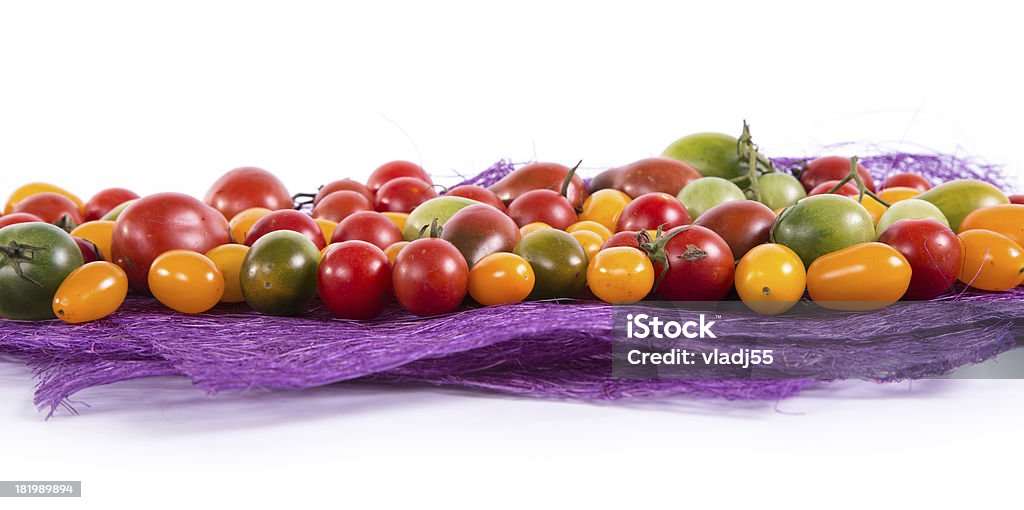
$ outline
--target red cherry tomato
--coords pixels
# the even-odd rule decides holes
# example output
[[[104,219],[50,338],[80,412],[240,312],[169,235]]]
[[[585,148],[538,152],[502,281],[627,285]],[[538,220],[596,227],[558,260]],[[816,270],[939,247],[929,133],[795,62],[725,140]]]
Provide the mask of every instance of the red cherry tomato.
[[[657,289],[657,294],[666,300],[679,301],[718,301],[725,297],[733,286],[735,263],[729,245],[719,236],[709,229],[699,226],[685,226],[676,228],[666,233],[661,240],[655,240],[655,245],[659,243],[668,262],[668,268]],[[651,257],[654,264],[656,282],[666,265],[656,255]]]
[[[624,209],[619,217],[616,228],[616,232],[656,229],[660,226],[665,230],[676,227],[690,224],[691,220],[686,209],[676,197],[665,193],[650,193],[639,197],[630,202]]]
[[[825,156],[809,162],[801,173],[799,179],[804,186],[805,190],[809,192],[825,181],[841,180],[850,174],[851,160],[847,158],[836,156]],[[876,191],[874,182],[866,168],[858,163],[857,169],[867,189]]]
[[[397,212],[408,213],[427,200],[437,197],[438,194],[433,185],[418,178],[410,177],[400,177],[391,180],[381,186],[376,193],[375,209],[380,212]]]
[[[434,184],[429,175],[423,168],[416,164],[408,161],[397,160],[383,164],[372,172],[367,180],[366,185],[375,195],[381,187],[386,183],[392,180],[402,177],[411,177],[419,179],[429,184]]]
[[[892,224],[879,236],[878,241],[894,248],[905,257],[911,268],[910,286],[903,298],[914,300],[927,300],[943,295],[951,290],[963,263],[964,254],[961,242],[949,227],[935,220],[929,219],[902,219]]]
[[[344,190],[334,192],[324,198],[313,208],[312,217],[318,219],[325,219],[339,223],[348,216],[356,212],[374,210],[373,204],[358,192]]]
[[[0,216],[0,228],[15,224],[34,222],[44,222],[43,219],[33,214],[27,213],[12,213],[4,216]]]
[[[472,204],[458,211],[446,222],[440,237],[450,242],[463,254],[470,267],[486,256],[498,252],[512,252],[522,237],[519,227],[509,216],[486,204]]]
[[[411,242],[402,249],[396,257],[393,272],[393,281],[395,296],[405,309],[414,314],[421,316],[431,316],[452,312],[462,303],[468,291],[469,268],[462,254],[450,242],[437,238],[422,238]]]
[[[122,188],[108,188],[97,193],[85,204],[83,214],[85,221],[95,221],[101,218],[114,208],[128,201],[140,198],[137,194],[129,190]]]
[[[311,240],[316,246],[318,250],[322,250],[326,245],[326,241],[319,226],[313,218],[299,211],[289,209],[276,211],[262,217],[253,224],[245,239],[245,244],[250,247],[261,237],[273,231],[286,230],[298,232]]]
[[[354,240],[339,243],[331,248],[324,256],[319,266],[317,282],[319,294],[324,304],[333,314],[344,319],[361,320],[370,319],[378,315],[387,307],[392,297],[392,271],[387,257],[380,248],[364,241]]]
[[[769,242],[771,228],[777,218],[774,212],[762,203],[750,200],[742,200],[723,203],[709,209],[696,220],[694,224],[708,228],[720,236],[729,246],[736,261],[740,260],[747,252],[756,246]]]
[[[808,196],[826,194],[840,182],[839,180],[831,180],[820,183],[808,192]],[[859,190],[852,181],[845,184],[833,193],[838,195],[851,197],[859,195]]]
[[[218,210],[228,219],[247,209],[258,207],[274,210],[291,209],[293,205],[292,198],[284,184],[275,176],[266,170],[254,167],[242,167],[229,171],[217,180],[206,193],[204,200],[207,204]]]
[[[392,221],[381,213],[366,211],[362,211],[353,214],[344,219],[336,228],[331,239],[331,243],[336,243],[355,240],[367,242],[383,250],[395,243],[403,240],[402,233]]]
[[[506,206],[496,194],[488,189],[477,185],[461,185],[450,189],[444,194],[447,196],[457,196],[474,200],[494,207],[503,212],[507,211]]]
[[[1011,195],[1008,197],[1011,204],[1024,204],[1024,195],[1016,194],[1018,195]]]
[[[518,197],[531,190],[544,189],[555,191],[560,191],[566,177],[572,169],[562,164],[546,162],[538,162],[528,164],[510,173],[488,188],[506,203],[510,203]],[[567,194],[567,198],[574,208],[580,207],[589,195],[583,179],[576,173],[571,179]]]
[[[84,263],[88,263],[98,261],[102,261],[103,259],[95,243],[79,237],[72,237],[81,252],[83,257]]]
[[[201,253],[205,253],[217,246],[231,243],[228,222],[220,212],[192,197],[177,193],[159,193],[136,200],[123,211],[115,222],[111,245],[111,260],[123,269],[128,277],[131,288],[139,292],[149,293],[148,279],[149,271],[154,259],[165,252],[177,249],[189,250]]]
[[[374,200],[374,195],[366,185],[352,179],[342,179],[328,183],[320,188],[314,198],[313,205],[314,207],[319,204],[321,200],[330,194],[337,191],[353,191],[359,193],[365,197],[372,203]]]
[[[663,157],[655,157],[640,160],[612,171],[617,173],[613,187],[624,192],[632,198],[636,198],[649,193],[660,192],[677,195],[681,189],[691,182],[703,176],[690,165],[675,159]]]
[[[914,173],[898,173],[891,175],[884,180],[881,189],[901,187],[916,189],[922,192],[922,193],[931,189],[933,185],[924,176]]]
[[[72,227],[79,224],[83,223],[83,218],[76,204],[64,195],[51,192],[44,192],[29,196],[17,204],[14,209],[14,213],[26,213],[35,215],[48,223],[54,223],[66,217],[73,223]]]
[[[639,249],[639,245],[636,231],[620,231],[608,238],[601,247],[602,250],[613,247],[630,247]]]
[[[564,230],[579,220],[575,210],[567,198],[557,192],[550,190],[532,190],[521,195],[508,206],[508,215],[521,227],[530,223],[541,222],[559,230]]]

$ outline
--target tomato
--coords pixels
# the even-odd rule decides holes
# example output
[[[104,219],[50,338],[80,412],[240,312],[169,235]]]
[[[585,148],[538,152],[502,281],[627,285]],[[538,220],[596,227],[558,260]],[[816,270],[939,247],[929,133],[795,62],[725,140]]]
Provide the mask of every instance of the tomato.
[[[439,196],[432,184],[414,177],[401,177],[389,181],[380,187],[376,194],[375,209],[381,212],[397,212],[410,213],[415,207],[430,199]]]
[[[774,211],[794,204],[807,196],[806,190],[796,177],[784,172],[772,172],[758,177],[758,183],[761,197],[760,202]]]
[[[927,300],[940,296],[951,290],[961,268],[963,259],[963,249],[957,237],[947,225],[932,219],[902,219],[894,223],[879,236],[878,241],[891,246],[901,253],[908,262],[912,271],[910,283],[904,298],[914,300]]]
[[[383,185],[392,180],[404,177],[410,177],[418,179],[432,185],[434,183],[422,167],[412,162],[399,160],[389,162],[382,165],[373,171],[367,180],[367,186],[372,193],[376,194]]]
[[[876,226],[876,232],[879,238],[892,224],[904,219],[929,219],[934,220],[947,227],[949,226],[947,219],[937,207],[931,203],[922,200],[914,199],[908,199],[896,203],[883,213]]]
[[[415,240],[401,250],[396,257],[392,277],[395,296],[404,308],[415,315],[430,316],[445,314],[456,310],[464,299],[468,291],[469,269],[463,256],[450,242],[434,237],[429,237]]]
[[[1024,195],[1018,195],[1020,194],[1016,195],[1010,195],[1008,198],[1011,204],[1024,204]]]
[[[245,245],[253,246],[255,242],[263,236],[275,231],[285,230],[294,231],[303,235],[313,242],[318,251],[327,245],[322,231],[314,219],[298,210],[284,210],[274,211],[261,218],[254,224],[246,237]]]
[[[740,260],[736,268],[735,285],[739,297],[748,308],[761,315],[777,315],[788,311],[803,297],[806,287],[806,273],[803,263],[797,254],[783,245],[770,243],[757,246],[748,251]]]
[[[921,192],[925,192],[932,188],[932,184],[924,176],[914,173],[897,173],[889,176],[885,179],[881,187],[883,190],[886,189],[899,187],[916,189]]]
[[[840,181],[838,180],[829,180],[819,184],[807,193],[808,196],[811,196],[829,193]],[[850,197],[857,197],[860,193],[860,191],[852,181],[845,184],[833,193],[838,195]]]
[[[227,244],[214,248],[204,255],[214,263],[224,278],[224,290],[220,302],[225,303],[238,303],[246,301],[241,290],[240,276],[242,264],[250,249],[248,246],[237,244]]]
[[[612,189],[603,189],[595,191],[584,203],[579,215],[579,221],[594,221],[606,227],[611,231],[615,230],[618,219],[625,208],[632,200],[629,196],[620,191]]]
[[[245,210],[235,215],[229,222],[229,227],[231,238],[235,243],[241,244],[245,244],[249,232],[257,221],[272,212],[274,212],[269,209],[258,207]]]
[[[660,192],[675,195],[689,183],[701,177],[700,173],[690,165],[675,159],[664,157],[653,157],[639,160],[622,167],[606,170],[592,181],[591,191],[597,191],[604,188],[610,188],[622,191],[630,197],[635,198],[648,193]],[[595,183],[603,188],[594,187]]]
[[[696,220],[706,211],[717,205],[731,201],[738,201],[747,200],[744,192],[735,184],[727,180],[716,177],[705,177],[692,182],[680,191],[677,198],[686,208],[691,219]]]
[[[92,242],[82,238],[73,236],[72,237],[79,249],[83,257],[83,263],[89,263],[104,260],[97,246]]]
[[[536,222],[542,222],[560,230],[564,230],[578,221],[576,211],[567,198],[559,193],[551,190],[531,190],[517,197],[508,207],[508,215],[520,226]]]
[[[965,217],[961,224],[961,231],[965,231],[978,229],[996,232],[1008,237],[1020,245],[1024,247],[1024,205],[1016,204],[1005,204],[975,210]]]
[[[327,219],[339,223],[348,216],[357,212],[375,210],[373,204],[362,195],[357,192],[344,190],[334,192],[324,198],[313,208],[312,213],[313,218],[320,219]]]
[[[822,183],[828,181],[841,180],[850,175],[851,167],[851,162],[850,158],[835,156],[828,156],[819,158],[807,163],[799,175],[799,179],[805,188],[809,192]],[[858,163],[857,170],[866,188],[874,192],[876,188],[873,179],[865,167]]]
[[[758,245],[768,243],[770,238],[770,231],[776,219],[775,213],[762,203],[748,200],[742,200],[723,203],[711,208],[699,217],[694,223],[712,230],[722,238],[729,246],[735,260],[740,260],[749,250]]]
[[[283,183],[271,173],[260,168],[252,167],[240,167],[227,172],[214,183],[205,195],[204,202],[222,213],[225,218],[232,218],[239,213],[249,208],[260,207],[272,210],[293,209],[292,197]]]
[[[488,255],[479,260],[470,270],[469,277],[469,294],[477,302],[485,306],[489,306],[519,302],[527,298],[535,286],[536,278],[530,263],[523,258],[514,254],[501,252]]]
[[[338,226],[338,223],[327,219],[320,218],[314,220],[319,227],[326,243],[330,244],[332,238],[334,233]]]
[[[883,189],[878,192],[879,197],[891,205],[901,201],[916,197],[922,193],[920,190],[906,187],[889,187]]]
[[[576,297],[586,285],[586,269],[588,261],[584,248],[572,235],[562,231],[551,229],[544,229],[527,234],[516,246],[513,252],[528,261],[533,269],[536,277],[536,283],[528,298],[532,300]]]
[[[385,254],[379,247],[364,241],[354,240],[339,243],[328,252],[320,263],[317,280],[318,292],[325,306],[335,315],[341,318],[355,320],[366,320],[377,316],[385,309],[392,299],[392,276],[391,267]]]
[[[498,210],[486,204],[475,204],[464,208],[455,213],[445,224],[441,233],[441,238],[450,242],[462,253],[468,265],[472,266],[485,256],[498,252],[511,252],[522,237],[520,231],[512,219]]]
[[[505,203],[509,203],[529,191],[541,189],[556,191],[560,191],[566,178],[573,169],[557,163],[538,162],[528,164],[510,173],[488,188]],[[580,207],[589,195],[587,188],[582,178],[574,174],[571,179],[566,196],[573,208]]]
[[[718,301],[725,297],[732,288],[735,270],[735,263],[729,246],[719,235],[704,227],[694,225],[674,228],[652,242],[642,247],[652,259],[658,284],[654,291],[664,299],[672,301]]]
[[[154,297],[164,305],[176,311],[187,314],[197,314],[207,311],[220,301],[225,291],[224,277],[214,262],[202,254],[186,250],[171,250],[159,256],[153,261],[148,278],[149,288]]]
[[[69,231],[84,221],[76,204],[64,195],[51,192],[44,192],[32,195],[20,201],[14,209],[14,213],[25,213],[32,214],[42,219],[46,222],[55,224],[59,222],[70,225]]]
[[[655,276],[653,265],[645,253],[637,249],[628,247],[614,247],[599,251],[588,265],[587,276],[587,283],[591,291],[601,300],[612,304],[632,303],[642,300],[649,294],[654,284]]]
[[[122,269],[116,265],[108,262],[99,261],[86,264],[72,271],[59,287],[52,301],[52,310],[56,317],[67,323],[80,323],[98,320],[106,317],[118,310],[125,300],[128,290],[127,277]]]
[[[536,231],[540,230],[549,229],[554,229],[549,225],[542,222],[534,222],[520,227],[520,237],[524,237],[529,234]]]
[[[331,242],[336,243],[355,240],[365,241],[383,250],[389,246],[402,240],[402,234],[392,221],[380,213],[364,211],[352,214],[343,220],[334,232]]]
[[[612,236],[611,230],[599,223],[592,221],[583,220],[575,223],[567,228],[566,232],[572,233],[581,230],[585,230],[593,232],[599,236],[603,242]]]
[[[866,194],[862,197],[855,196],[850,198],[860,203],[868,212],[873,224],[877,225],[882,215],[886,212],[888,208],[876,199]]]
[[[454,196],[466,198],[490,205],[505,213],[507,211],[506,206],[502,200],[498,198],[496,194],[490,190],[481,186],[473,185],[460,185],[446,191],[445,196]]]
[[[9,225],[0,229],[0,317],[16,320],[41,320],[54,318],[52,303],[54,296],[60,285],[71,272],[83,265],[82,254],[72,237],[56,226],[39,222]]]
[[[688,163],[705,177],[718,177],[726,179],[730,179],[748,174],[748,162],[745,158],[741,158],[737,150],[738,144],[737,138],[719,133],[699,133],[688,135],[670,144],[661,155]],[[763,155],[758,154],[760,159],[764,159]]]
[[[961,222],[967,215],[976,210],[986,207],[1009,203],[1008,198],[996,187],[986,182],[975,180],[962,179],[944,183],[918,196],[916,198],[930,202],[937,206],[945,216],[954,232],[959,232]]]
[[[439,226],[443,226],[454,214],[465,207],[480,203],[466,198],[450,196],[445,196],[429,200],[420,205],[409,214],[403,229],[403,238],[408,241],[419,239],[421,231],[430,226],[433,220],[437,220]]]
[[[958,277],[960,281],[974,288],[989,291],[1005,291],[1013,288],[1024,282],[1024,248],[1005,235],[987,230],[969,230],[960,233],[959,236],[963,243],[964,253],[964,262]]]
[[[3,213],[5,215],[13,213],[18,203],[26,198],[39,193],[48,192],[56,193],[64,196],[72,201],[79,210],[84,209],[84,204],[80,198],[60,187],[52,184],[35,182],[21,186],[14,191],[8,200],[4,208]]]
[[[671,195],[660,193],[652,193],[640,197],[630,202],[625,208],[619,218],[616,227],[616,231],[636,231],[661,227],[668,229],[678,226],[691,224],[691,219],[682,203]]]
[[[244,259],[241,267],[240,284],[245,301],[258,312],[270,315],[289,316],[298,314],[313,300],[317,293],[318,265],[320,261],[320,253],[314,243],[307,237],[291,230],[282,230],[269,233],[255,242]]]
[[[410,243],[407,241],[401,241],[388,246],[384,251],[384,252],[388,259],[389,263],[393,266],[396,258],[398,254],[402,249]]]
[[[34,222],[41,222],[46,223],[43,219],[33,214],[25,213],[13,213],[0,217],[0,228],[15,224]]]
[[[400,231],[404,231],[403,230],[410,215],[409,213],[389,212],[384,212],[383,215],[393,222]]]
[[[836,310],[867,311],[883,308],[897,301],[905,294],[911,282],[912,270],[908,261],[899,251],[888,245],[876,242],[869,242],[855,245],[824,255],[813,262],[807,270],[807,285],[810,298],[823,307]]]
[[[373,192],[365,185],[352,179],[342,179],[328,183],[320,188],[314,197],[313,206],[318,205],[323,198],[336,191],[353,191],[363,195],[372,204],[375,198]]]
[[[602,250],[613,247],[622,246],[630,247],[640,249],[639,242],[637,238],[637,232],[633,231],[622,231],[614,234],[604,242],[601,248]]]
[[[85,221],[95,221],[100,219],[114,208],[126,202],[140,198],[137,194],[132,191],[122,188],[108,188],[97,193],[84,205],[83,212],[83,217]]]
[[[122,212],[129,206],[139,199],[134,200],[130,200],[119,205],[115,207],[103,216],[100,220],[107,221],[116,221],[119,217]]]
[[[571,236],[578,241],[583,248],[589,260],[600,251],[604,242],[600,235],[588,230],[578,230],[570,233]]]
[[[93,243],[97,249],[102,260],[111,261],[111,245],[115,222],[111,221],[96,220],[87,222],[82,224],[77,227],[70,233],[72,237],[80,238]]]
[[[771,238],[773,242],[785,245],[798,254],[807,267],[820,256],[858,244],[872,241],[876,238],[873,222],[865,208],[849,198],[831,194],[808,196],[782,212],[772,228]]]
[[[149,294],[148,275],[153,260],[166,251],[181,249],[204,253],[217,246],[230,243],[228,223],[220,212],[194,198],[178,193],[160,193],[139,199],[126,208],[115,222],[110,251],[111,261],[120,266],[127,274],[130,287],[137,292]]]

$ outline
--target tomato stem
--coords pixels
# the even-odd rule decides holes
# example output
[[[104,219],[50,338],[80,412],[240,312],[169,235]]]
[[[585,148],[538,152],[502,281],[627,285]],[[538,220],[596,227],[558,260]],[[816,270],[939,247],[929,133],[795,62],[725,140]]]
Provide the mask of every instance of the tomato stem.
[[[39,287],[43,287],[42,284],[25,274],[21,266],[21,262],[35,260],[35,251],[43,251],[47,248],[18,243],[12,240],[8,246],[0,246],[0,255],[4,256],[0,263],[0,267],[10,262],[17,276]]]
[[[580,159],[575,166],[570,169],[565,178],[560,189],[560,194],[568,199],[568,191],[572,180],[575,174],[582,162]]]
[[[428,238],[440,238],[443,230],[443,227],[439,225],[439,218],[434,217],[429,225],[424,225],[420,230],[418,236],[419,238],[423,238],[424,234],[428,234]]]
[[[640,249],[646,253],[653,264],[662,264],[662,269],[651,291],[656,292],[667,273],[669,269],[669,262],[667,256],[666,246],[675,236],[685,231],[691,229],[689,225],[683,226],[673,230],[666,235],[663,235],[662,226],[658,227],[655,238],[651,240],[649,234],[644,230],[638,232],[638,238]],[[691,246],[706,257],[707,253],[693,245],[688,245],[686,253],[690,253]],[[694,252],[693,255],[699,258],[704,258]]]
[[[877,201],[885,207],[890,207],[891,205],[866,187],[858,171],[859,158],[856,156],[850,157],[851,169],[849,174],[841,180],[831,189],[826,194],[834,193],[852,180],[858,188],[858,202],[863,204],[863,197],[867,195]]]
[[[759,175],[775,172],[776,170],[770,160],[759,154],[757,146],[753,142],[749,125],[744,119],[742,133],[737,142],[737,152],[740,158],[747,158],[748,168],[748,174],[731,179],[734,182],[748,181],[748,189],[751,194],[752,199],[761,202],[761,194],[759,184]],[[768,167],[763,171],[760,165]]]

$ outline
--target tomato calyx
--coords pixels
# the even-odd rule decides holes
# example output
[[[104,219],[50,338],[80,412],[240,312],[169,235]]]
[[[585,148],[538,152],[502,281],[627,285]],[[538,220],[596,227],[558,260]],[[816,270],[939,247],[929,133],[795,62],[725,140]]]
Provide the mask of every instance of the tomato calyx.
[[[735,183],[747,182],[746,192],[752,200],[761,201],[761,196],[758,178],[762,175],[778,171],[770,160],[759,153],[759,147],[753,142],[749,125],[744,119],[742,134],[737,140],[737,154],[740,159],[746,159],[748,164],[748,173],[731,179]]]
[[[439,218],[434,217],[429,225],[424,225],[420,230],[418,234],[418,238],[424,238],[424,235],[427,234],[427,238],[440,238],[443,230],[443,227],[439,225]]]
[[[7,246],[0,246],[0,253],[4,258],[0,262],[0,266],[8,264],[11,264],[17,276],[38,287],[44,287],[41,283],[26,275],[21,267],[21,262],[30,262],[34,260],[36,251],[45,251],[47,248],[18,243],[12,240]]]
[[[695,262],[707,258],[708,254],[703,250],[693,244],[688,244],[685,251],[679,257],[689,262]]]
[[[60,218],[53,222],[53,226],[54,225],[68,233],[74,230],[78,225],[74,220],[69,214],[63,214]]]
[[[831,194],[836,192],[841,188],[852,180],[859,190],[858,201],[861,204],[865,195],[869,196],[877,201],[882,205],[889,208],[891,204],[882,199],[878,195],[867,188],[859,172],[857,171],[859,159],[856,155],[850,158],[851,165],[851,169],[849,174],[833,186],[826,194]]]
[[[669,270],[669,263],[666,245],[677,235],[690,229],[689,225],[679,227],[666,235],[662,234],[663,225],[658,227],[654,239],[645,231],[638,232],[637,236],[640,249],[645,252],[653,264],[662,264],[662,269],[650,292],[656,292]],[[707,253],[694,245],[690,244],[681,256],[688,261],[695,261],[707,257]]]
[[[580,159],[575,166],[570,169],[562,183],[559,193],[569,201],[568,192],[570,188],[573,177],[582,163]],[[577,214],[582,212],[582,203],[578,206],[573,206],[573,208]]]

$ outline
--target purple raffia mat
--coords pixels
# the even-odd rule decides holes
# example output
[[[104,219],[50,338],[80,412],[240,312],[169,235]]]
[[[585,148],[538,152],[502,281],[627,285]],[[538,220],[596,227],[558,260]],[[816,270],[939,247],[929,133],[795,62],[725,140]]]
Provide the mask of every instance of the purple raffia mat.
[[[414,317],[394,306],[374,321],[349,321],[333,318],[318,302],[300,317],[284,318],[259,315],[242,305],[224,305],[204,314],[190,316],[174,313],[150,299],[130,297],[121,310],[109,318],[89,324],[67,325],[57,321],[33,322],[0,321],[0,352],[25,360],[39,376],[34,402],[52,414],[60,409],[75,412],[68,398],[83,389],[141,377],[177,375],[189,377],[194,385],[210,393],[256,389],[302,389],[346,381],[422,383],[528,396],[596,400],[683,395],[705,398],[773,400],[788,397],[820,381],[850,378],[891,381],[943,374],[959,366],[987,359],[1011,348],[1024,318],[1018,303],[1024,299],[1024,287],[1008,293],[959,292],[943,299],[982,301],[1005,305],[989,315],[962,324],[961,334],[947,334],[923,340],[913,334],[932,325],[942,315],[941,306],[915,317],[901,317],[897,330],[878,331],[877,321],[885,319],[886,310],[858,315],[857,320],[838,314],[813,326],[813,334],[828,341],[812,343],[792,338],[787,346],[809,359],[826,360],[828,368],[816,380],[632,380],[611,377],[611,306],[590,299],[519,303],[500,307],[467,307],[453,314],[427,319]],[[897,153],[861,159],[877,178],[896,171],[916,171],[940,181],[955,178],[980,178],[1006,187],[1006,179],[996,168],[953,156]],[[753,316],[736,318],[738,330],[751,332],[746,339],[783,337],[789,327],[784,318],[769,319]],[[465,182],[489,185],[515,168],[504,160]],[[775,159],[781,169],[797,166],[803,159]]]

